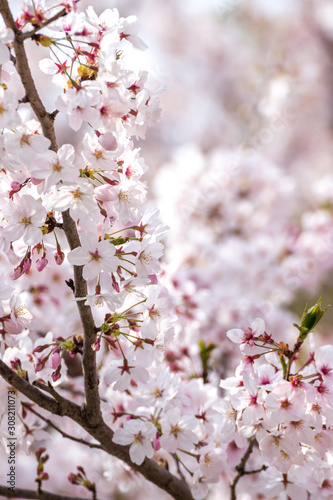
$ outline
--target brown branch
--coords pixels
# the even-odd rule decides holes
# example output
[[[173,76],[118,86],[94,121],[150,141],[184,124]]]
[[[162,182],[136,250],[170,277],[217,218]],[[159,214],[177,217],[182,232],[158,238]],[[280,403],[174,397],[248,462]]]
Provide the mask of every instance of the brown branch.
[[[46,491],[40,491],[40,492],[32,490],[17,488],[15,487],[14,491],[9,490],[7,486],[0,485],[0,496],[7,498],[19,498],[26,499],[49,500],[83,500],[82,498],[64,495],[54,493]]]
[[[62,415],[62,411],[58,402],[48,396],[44,394],[24,379],[19,376],[11,369],[0,359],[0,374],[7,383],[15,388],[39,406],[54,414]]]
[[[11,385],[40,407],[50,412],[50,413],[62,416],[66,415],[79,423],[82,423],[81,411],[79,406],[71,401],[64,398],[57,401],[44,394],[36,387],[28,382],[23,378],[18,375],[1,360],[0,361],[0,375]],[[34,384],[38,386],[38,383]]]
[[[90,346],[97,340],[96,327],[90,307],[85,305],[81,299],[77,304],[84,332],[83,360],[84,382],[85,391],[87,406],[87,417],[90,421],[92,427],[99,425],[102,421],[100,406],[100,399],[98,387],[99,383],[96,360],[96,353]],[[71,251],[81,245],[75,223],[67,211],[63,215],[63,225]],[[83,266],[74,266],[75,298],[87,297],[87,284],[82,275]]]
[[[64,437],[89,447],[103,450],[103,447],[99,444],[91,443],[82,439],[74,437],[74,436],[68,434],[62,430],[55,424],[50,420],[42,415],[34,409],[31,405],[32,404],[24,403],[25,402],[21,403],[23,407],[30,411],[46,423],[51,427],[57,431]]]
[[[237,474],[233,481],[230,485],[230,500],[236,500],[236,486],[241,477],[247,474],[256,472],[258,471],[250,472],[246,472],[245,469],[246,464],[253,450],[254,445],[256,441],[254,437],[250,439],[250,441],[247,449],[241,460],[240,464],[236,467]]]
[[[129,454],[129,446],[122,446],[112,442],[113,432],[104,422],[102,425],[94,429],[86,429],[89,433],[92,436],[101,443],[105,451],[126,463],[133,469],[139,472],[147,479],[171,495],[176,500],[194,500],[187,485],[184,481],[173,475],[167,470],[158,465],[155,461],[146,458],[143,463],[139,465],[132,463]]]
[[[263,466],[258,469],[249,471],[245,471],[244,469],[243,474],[244,475],[249,475],[258,473],[264,471],[268,469],[268,466],[264,464]]]

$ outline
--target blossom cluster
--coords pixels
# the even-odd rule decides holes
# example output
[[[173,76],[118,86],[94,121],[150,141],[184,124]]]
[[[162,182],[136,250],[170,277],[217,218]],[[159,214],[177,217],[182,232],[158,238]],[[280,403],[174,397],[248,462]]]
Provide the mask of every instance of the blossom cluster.
[[[268,498],[273,498],[281,493],[293,499],[300,498],[307,499],[309,493],[322,499],[332,494],[331,474],[332,452],[332,409],[333,405],[332,364],[333,349],[331,345],[325,345],[315,349],[313,338],[308,355],[303,360],[299,359],[299,352],[290,350],[283,342],[278,344],[265,331],[265,325],[262,319],[256,319],[247,330],[233,329],[226,334],[232,341],[239,344],[244,356],[242,362],[237,368],[234,376],[221,381],[220,385],[228,391],[225,430],[234,429],[248,438],[255,439],[258,447],[252,460],[255,465],[254,469],[263,470],[256,486]],[[285,358],[289,359],[288,366]]]
[[[133,46],[145,47],[136,34],[136,18],[120,18],[117,10],[108,10],[98,18],[92,8],[79,13],[67,6],[71,13],[48,26],[59,36],[33,35],[35,42],[50,47],[52,59],[42,59],[40,68],[50,74],[63,91],[56,100],[59,111],[67,114],[69,126],[75,131],[85,128],[80,147],[76,148],[71,144],[63,144],[56,150],[42,133],[40,125],[35,119],[24,120],[24,111],[10,88],[14,67],[9,61],[4,67],[1,108],[1,142],[2,160],[1,182],[2,200],[1,247],[6,259],[2,266],[4,276],[2,328],[3,348],[24,338],[29,344],[32,340],[26,337],[32,316],[22,304],[21,296],[8,285],[8,279],[29,281],[30,273],[41,273],[44,269],[63,265],[67,254],[69,264],[83,266],[83,277],[89,282],[89,296],[76,298],[104,310],[100,337],[94,348],[98,350],[102,336],[117,343],[119,334],[139,342],[142,352],[147,345],[155,353],[154,341],[169,328],[165,306],[155,275],[161,270],[158,260],[164,250],[160,240],[165,230],[155,209],[142,208],[146,195],[146,185],[140,179],[147,168],[132,140],[131,136],[142,136],[150,122],[158,116],[158,91],[149,90],[147,71],[131,71],[127,66],[126,56]],[[53,336],[50,330],[45,341],[37,338],[32,351],[36,373],[47,367],[51,368],[54,383],[60,376],[61,352],[75,352],[75,341]],[[68,253],[63,234],[63,212],[68,212],[75,223],[81,237],[81,245]],[[127,312],[137,303],[147,301],[142,322],[142,338],[136,335],[137,322],[133,319],[129,325],[125,314],[120,312],[123,305]],[[47,287],[30,285],[30,292],[37,306],[56,299]],[[28,9],[15,22],[24,32],[34,25],[35,12]],[[154,289],[147,297],[142,290],[153,283]],[[130,331],[120,334],[121,320]],[[58,297],[55,305],[59,307],[62,301]],[[111,317],[117,308],[117,318]]]

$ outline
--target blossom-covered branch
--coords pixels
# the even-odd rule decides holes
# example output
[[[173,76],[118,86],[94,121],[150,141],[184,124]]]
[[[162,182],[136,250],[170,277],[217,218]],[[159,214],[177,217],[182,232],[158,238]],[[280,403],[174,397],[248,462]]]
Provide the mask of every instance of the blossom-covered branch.
[[[109,9],[98,15],[91,6],[81,12],[76,1],[24,0],[15,21],[5,0],[0,2],[3,20],[0,38],[0,395],[0,445],[5,447],[11,481],[15,484],[15,452],[27,454],[27,471],[31,464],[31,451],[36,449],[38,496],[46,485],[56,492],[55,471],[65,470],[69,483],[62,488],[69,494],[73,484],[84,486],[96,497],[122,496],[150,498],[165,494],[180,500],[203,499],[207,494],[228,495],[239,500],[256,495],[302,500],[312,496],[323,499],[331,486],[333,384],[333,346],[315,344],[317,325],[324,313],[319,302],[305,311],[299,325],[281,307],[273,308],[275,286],[281,305],[294,297],[289,287],[293,269],[312,248],[314,231],[309,221],[291,225],[288,214],[296,189],[288,180],[280,183],[279,170],[268,162],[258,172],[250,158],[240,157],[225,179],[220,176],[225,154],[217,148],[207,160],[198,150],[180,156],[180,169],[168,168],[164,178],[171,179],[167,197],[176,199],[176,235],[168,246],[171,252],[170,265],[161,262],[167,228],[161,221],[157,209],[145,202],[149,192],[143,177],[148,168],[136,144],[160,115],[159,98],[162,88],[137,55],[148,47],[140,38],[136,16],[122,17],[116,9]],[[38,65],[50,87],[49,98],[55,111],[49,114],[39,96],[24,48],[33,43]],[[315,225],[317,234],[330,231],[327,210]],[[186,189],[191,192],[196,185],[198,196],[183,210]],[[184,162],[190,161],[190,181],[181,182]],[[238,279],[252,286],[247,296],[236,283]],[[71,453],[64,455],[61,442],[70,438]],[[316,276],[329,268],[329,261],[321,262]],[[54,128],[59,122],[65,133],[56,137]],[[262,271],[263,262],[274,271],[270,277]],[[313,276],[302,277],[302,283],[314,284]],[[179,247],[186,249],[184,259],[178,255]],[[282,205],[285,217],[278,216]]]

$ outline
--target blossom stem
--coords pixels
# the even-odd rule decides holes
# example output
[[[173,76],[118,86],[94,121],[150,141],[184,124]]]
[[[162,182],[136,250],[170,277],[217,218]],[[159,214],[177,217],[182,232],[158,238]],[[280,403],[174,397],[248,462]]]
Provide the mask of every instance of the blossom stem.
[[[193,474],[187,467],[179,457],[177,454],[178,453],[174,453],[173,455],[175,458],[177,462],[179,462],[190,475],[193,476]]]
[[[119,340],[120,339],[116,338],[117,342],[123,357],[124,361],[127,361],[127,359],[124,353]]]
[[[74,436],[68,434],[62,430],[55,424],[49,419],[46,418],[33,408],[32,405],[24,402],[21,403],[23,407],[30,411],[39,418],[45,422],[51,427],[58,431],[63,437],[70,439],[74,441],[85,445],[91,448],[103,449],[103,447],[99,444],[91,443],[82,439],[74,437]]]
[[[146,302],[147,299],[146,298],[141,301],[131,306],[124,311],[119,314],[124,315],[126,312],[140,304]]]

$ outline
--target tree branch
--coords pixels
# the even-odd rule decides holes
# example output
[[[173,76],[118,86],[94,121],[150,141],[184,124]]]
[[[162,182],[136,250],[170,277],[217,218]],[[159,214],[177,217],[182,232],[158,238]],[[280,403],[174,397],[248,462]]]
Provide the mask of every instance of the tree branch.
[[[84,335],[83,358],[84,383],[87,406],[87,416],[91,423],[92,427],[99,425],[102,421],[100,406],[100,399],[98,387],[99,383],[96,360],[96,353],[90,346],[97,340],[96,327],[90,307],[85,305],[81,299],[77,304],[83,328]],[[75,223],[67,211],[63,213],[63,225],[71,251],[81,245]],[[82,275],[83,270],[83,266],[74,266],[75,298],[87,297],[87,284]]]
[[[115,443],[112,440],[114,432],[104,423],[95,429],[86,429],[89,433],[92,436],[101,443],[106,452],[120,459],[132,468],[139,472],[147,479],[171,495],[176,500],[193,500],[190,490],[185,482],[173,475],[167,470],[158,465],[155,461],[146,458],[141,465],[134,464],[131,460],[129,454],[129,446],[122,446]]]
[[[70,496],[58,494],[46,491],[40,491],[40,492],[32,490],[17,488],[13,491],[9,490],[7,486],[0,485],[0,496],[8,498],[36,499],[39,500],[84,500],[84,499],[77,497]]]
[[[0,359],[0,374],[8,383],[34,402],[39,406],[52,413],[58,415],[62,415],[62,411],[58,402],[48,396],[44,394],[24,379],[19,376],[11,369]]]
[[[21,403],[23,407],[30,411],[39,418],[45,422],[51,427],[57,431],[64,437],[89,447],[103,450],[103,447],[99,444],[91,443],[82,439],[72,436],[63,431],[55,424],[50,420],[42,415],[34,409],[31,405],[32,404],[24,403],[25,402]]]
[[[230,500],[236,500],[236,486],[241,477],[247,474],[258,472],[258,471],[245,472],[245,468],[246,464],[253,450],[254,445],[256,441],[255,437],[253,437],[250,441],[247,449],[241,460],[240,464],[236,467],[237,474],[233,481],[230,485]]]
[[[0,361],[0,375],[11,385],[40,407],[48,411],[53,414],[70,417],[78,423],[82,424],[82,419],[80,407],[73,402],[64,398],[60,399],[57,401],[44,394],[36,387],[28,382],[23,378],[18,375],[1,360]]]
[[[42,408],[54,414],[62,416],[68,416],[82,427],[101,444],[101,448],[107,453],[121,460],[140,473],[148,480],[167,492],[177,500],[192,500],[192,495],[187,485],[181,480],[167,471],[152,460],[146,458],[144,462],[139,466],[131,461],[129,453],[129,446],[122,446],[115,443],[112,440],[114,433],[103,421],[96,427],[91,427],[90,421],[86,418],[86,414],[82,414],[80,407],[76,404],[64,398],[60,401],[56,401],[48,396],[43,394],[38,388],[33,386],[19,376],[4,363],[0,359],[0,375],[10,384]],[[45,385],[44,389],[48,392],[52,392],[49,386]],[[39,387],[45,384],[37,383]],[[41,498],[39,497],[25,497],[28,498]]]

